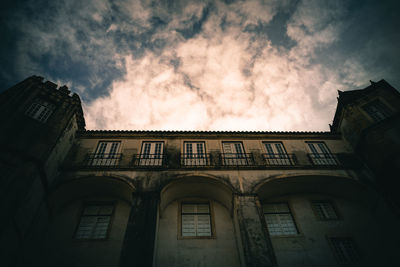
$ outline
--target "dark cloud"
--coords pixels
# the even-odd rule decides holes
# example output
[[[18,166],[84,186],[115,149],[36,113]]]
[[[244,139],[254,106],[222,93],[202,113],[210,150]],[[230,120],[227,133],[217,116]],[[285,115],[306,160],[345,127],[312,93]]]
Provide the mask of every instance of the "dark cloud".
[[[400,88],[400,37],[398,15],[399,5],[397,1],[319,1],[307,0],[265,1],[185,1],[94,0],[80,1],[5,1],[0,12],[0,63],[1,92],[29,75],[39,75],[60,83],[67,83],[82,96],[87,111],[93,111],[98,102],[107,99],[117,105],[111,97],[135,95],[151,106],[151,118],[137,124],[128,123],[126,128],[131,127],[164,127],[156,116],[169,116],[147,99],[168,107],[168,100],[178,96],[169,94],[180,94],[180,106],[191,101],[197,112],[208,117],[197,126],[192,123],[187,126],[201,128],[214,127],[225,122],[232,125],[247,121],[253,127],[277,127],[279,120],[288,123],[282,129],[302,129],[305,119],[302,113],[313,113],[316,129],[328,124],[334,110],[336,89],[362,88],[370,79],[377,80],[384,78],[395,87]],[[105,115],[91,120],[94,127],[111,127],[109,121],[124,112],[122,108],[110,118]],[[257,109],[269,116],[269,120],[256,121],[255,117],[263,117],[267,115],[254,115]],[[135,82],[131,75],[139,75],[142,82]]]

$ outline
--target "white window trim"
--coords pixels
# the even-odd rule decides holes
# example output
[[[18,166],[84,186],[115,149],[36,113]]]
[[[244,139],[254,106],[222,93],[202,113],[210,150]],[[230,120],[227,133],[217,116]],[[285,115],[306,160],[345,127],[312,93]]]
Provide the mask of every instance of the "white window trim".
[[[179,201],[178,220],[178,239],[215,239],[216,237],[216,231],[215,227],[214,218],[213,202],[209,200],[199,199],[186,199]],[[182,233],[182,214],[183,214],[182,210],[182,206],[186,204],[208,204],[209,208],[210,223],[211,231],[211,235],[209,236],[183,236]]]
[[[26,110],[25,114],[30,117],[42,123],[45,123],[55,110],[55,106],[47,101],[40,99],[35,99],[28,109]]]

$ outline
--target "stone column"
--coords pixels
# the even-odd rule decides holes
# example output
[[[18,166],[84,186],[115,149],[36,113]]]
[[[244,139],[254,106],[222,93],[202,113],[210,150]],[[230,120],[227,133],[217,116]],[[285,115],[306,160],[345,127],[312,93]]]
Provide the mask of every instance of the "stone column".
[[[257,195],[235,195],[235,211],[238,222],[244,255],[244,260],[247,267],[263,267],[261,266],[270,267],[277,266],[270,239],[265,226],[265,223],[262,219],[261,209]]]
[[[159,193],[153,192],[139,192],[133,193],[133,198],[131,210],[129,218],[121,251],[121,254],[119,266],[122,267],[143,266],[144,267],[153,265],[153,257],[155,237],[158,204],[159,200]]]

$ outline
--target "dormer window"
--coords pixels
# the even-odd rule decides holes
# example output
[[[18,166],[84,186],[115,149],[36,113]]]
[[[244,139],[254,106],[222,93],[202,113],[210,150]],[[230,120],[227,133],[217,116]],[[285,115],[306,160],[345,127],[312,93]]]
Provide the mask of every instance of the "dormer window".
[[[390,109],[384,104],[379,100],[377,99],[363,106],[363,108],[368,114],[375,122],[379,122],[389,117],[392,113]]]
[[[56,107],[48,102],[41,99],[36,99],[27,110],[25,113],[28,116],[42,123],[45,123],[52,113]]]

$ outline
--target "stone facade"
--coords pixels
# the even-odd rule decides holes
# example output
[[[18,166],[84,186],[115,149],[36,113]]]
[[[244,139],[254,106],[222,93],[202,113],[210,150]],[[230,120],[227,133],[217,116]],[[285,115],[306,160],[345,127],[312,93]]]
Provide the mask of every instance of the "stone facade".
[[[398,266],[397,251],[397,240],[400,236],[397,200],[392,193],[393,178],[389,172],[398,168],[399,112],[400,94],[383,80],[364,89],[340,93],[337,111],[330,132],[253,132],[139,131],[86,131],[79,96],[71,95],[66,87],[59,87],[34,75],[1,94],[2,146],[6,151],[0,158],[2,169],[2,207],[5,212],[0,235],[3,266],[25,266],[29,265],[58,266],[306,266]]]

